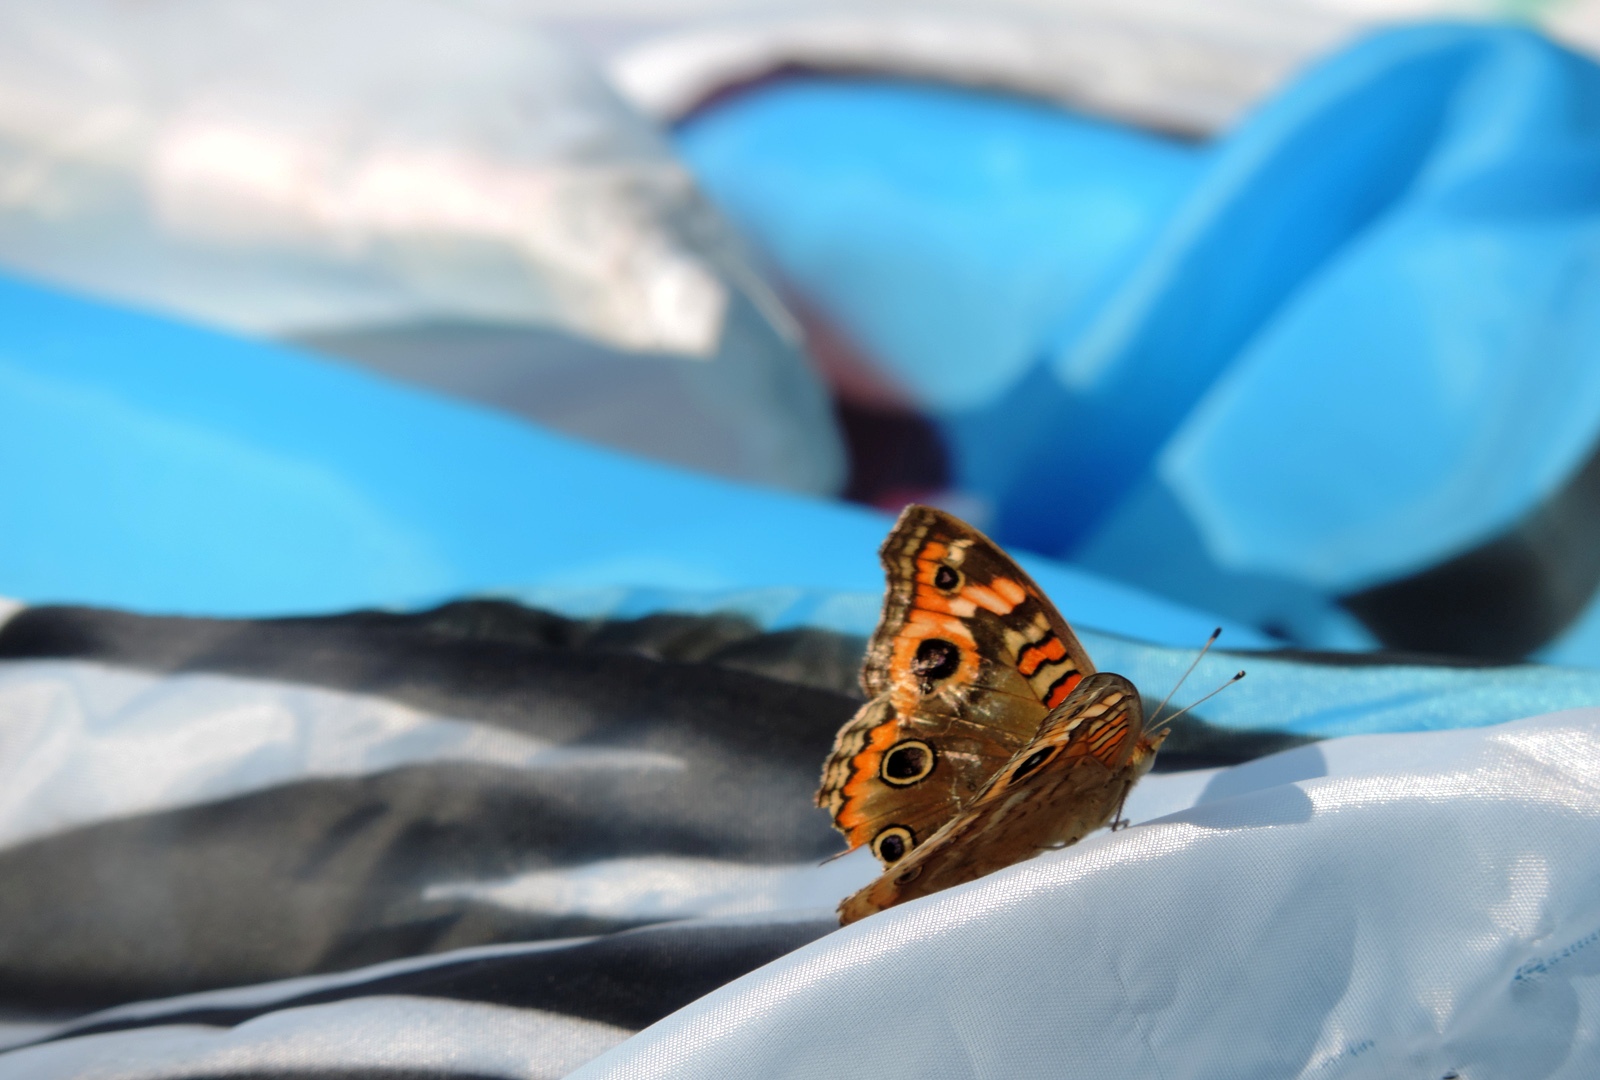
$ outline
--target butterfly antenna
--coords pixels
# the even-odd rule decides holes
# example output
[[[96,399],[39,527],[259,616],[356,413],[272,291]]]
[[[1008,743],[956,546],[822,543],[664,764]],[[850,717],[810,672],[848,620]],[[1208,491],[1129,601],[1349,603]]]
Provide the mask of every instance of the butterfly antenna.
[[[1245,677],[1246,672],[1241,670],[1228,680],[1206,695],[1163,720],[1151,725],[1151,732],[1167,728],[1178,718],[1202,704]]]
[[[1194,671],[1208,650],[1220,636],[1222,630],[1219,626],[1212,633],[1205,644],[1184,673],[1161,703],[1151,715],[1151,724],[1152,730],[1160,724],[1159,717],[1183,683]]]
[[[856,848],[848,848],[838,852],[822,860],[817,866],[824,866],[853,852]]]

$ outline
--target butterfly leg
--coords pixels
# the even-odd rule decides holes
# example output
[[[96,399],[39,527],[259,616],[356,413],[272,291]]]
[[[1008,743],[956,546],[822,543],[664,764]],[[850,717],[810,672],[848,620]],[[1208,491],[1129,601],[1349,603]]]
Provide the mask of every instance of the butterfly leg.
[[[1124,785],[1121,795],[1118,800],[1116,810],[1113,814],[1109,829],[1114,832],[1131,826],[1131,821],[1123,817],[1123,810],[1131,785]]]

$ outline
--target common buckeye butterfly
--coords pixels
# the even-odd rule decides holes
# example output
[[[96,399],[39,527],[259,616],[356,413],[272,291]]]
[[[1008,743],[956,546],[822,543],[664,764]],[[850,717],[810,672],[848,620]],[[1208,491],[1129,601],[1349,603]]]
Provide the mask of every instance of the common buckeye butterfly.
[[[949,513],[915,504],[905,509],[879,552],[888,580],[884,608],[867,650],[859,680],[869,700],[837,734],[816,798],[853,849],[867,845],[886,868],[881,877],[840,904],[841,925],[1077,841],[1115,819],[1129,790],[1149,769],[1167,732],[1146,730],[1139,692],[1123,675],[1096,671],[1072,630],[1034,582],[995,543]]]

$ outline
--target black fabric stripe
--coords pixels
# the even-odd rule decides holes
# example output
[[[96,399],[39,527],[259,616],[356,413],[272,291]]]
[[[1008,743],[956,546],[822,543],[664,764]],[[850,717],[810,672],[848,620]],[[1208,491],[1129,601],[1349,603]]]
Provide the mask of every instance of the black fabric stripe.
[[[1491,660],[1521,659],[1552,640],[1586,609],[1600,587],[1600,452],[1596,452],[1563,488],[1504,534],[1416,574],[1348,595],[1340,601],[1389,648],[1452,654]]]
[[[806,628],[766,632],[742,616],[658,614],[632,620],[576,620],[505,601],[461,601],[418,613],[359,612],[323,617],[235,620],[141,615],[108,609],[56,606],[28,607],[0,626],[0,659],[83,658],[159,672],[210,672],[311,683],[329,688],[382,694],[434,708],[446,703],[470,706],[484,700],[483,678],[519,671],[568,665],[579,656],[596,662],[586,670],[605,670],[604,661],[615,661],[619,673],[634,671],[641,660],[708,667],[751,674],[858,698],[857,674],[865,646],[863,638]]]
[[[417,766],[368,777],[304,782],[183,810],[108,821],[0,851],[0,1005],[78,1010],[302,975],[350,970],[382,961],[478,945],[603,933],[652,921],[514,910],[472,897],[424,895],[431,884],[498,881],[514,875],[614,858],[665,853],[740,863],[813,863],[838,850],[838,839],[811,800],[815,761],[802,775],[752,768],[717,782],[713,798],[675,774],[623,784],[586,770],[531,772],[466,765]]]
[[[377,995],[428,997],[542,1010],[633,1030],[640,1030],[715,989],[838,928],[835,919],[762,923],[665,924],[559,947],[509,955],[460,959],[442,957],[437,965],[248,1005],[175,1004],[171,1010],[150,1009],[138,1017],[86,1018],[53,1032],[47,1042],[119,1030],[178,1024],[230,1027],[273,1011]]]
[[[80,658],[163,672],[213,672],[304,683],[383,696],[432,711],[528,730],[533,705],[525,688],[534,682],[573,690],[562,697],[580,696],[604,674],[607,682],[627,681],[652,661],[760,675],[783,683],[836,692],[858,703],[861,696],[857,678],[866,644],[860,637],[807,628],[766,633],[739,616],[660,614],[632,620],[576,620],[502,601],[462,601],[417,614],[362,612],[326,617],[259,620],[221,620],[137,615],[108,609],[50,607],[28,608],[0,627],[0,659]],[[1214,650],[1214,654],[1335,666],[1410,665],[1475,666],[1481,662],[1452,657],[1384,652],[1354,653],[1289,650]]]
[[[433,1069],[401,1068],[382,1066],[342,1067],[320,1068],[298,1064],[279,1069],[267,1067],[245,1071],[229,1070],[223,1073],[207,1071],[195,1072],[179,1059],[165,1065],[160,1075],[161,1080],[508,1080],[504,1075],[454,1071],[443,1072]]]
[[[250,621],[143,616],[105,609],[50,607],[26,609],[0,628],[0,659],[86,658],[155,671],[212,672],[305,683],[381,696],[430,711],[493,723],[559,742],[583,739],[587,726],[572,723],[577,716],[652,718],[664,724],[689,716],[703,733],[748,742],[752,716],[759,716],[768,756],[793,751],[796,770],[815,771],[839,726],[860,700],[856,679],[865,645],[862,638],[810,629],[763,633],[746,619],[725,615],[658,615],[635,620],[574,620],[503,601],[466,601],[415,614],[361,612],[338,616]],[[1183,717],[1163,752],[1168,768],[1189,767],[1186,746],[1194,744],[1194,762],[1233,764],[1308,741],[1288,736],[1232,732]],[[1390,663],[1463,663],[1450,658],[1289,651],[1216,653],[1353,667]],[[727,705],[754,685],[749,675],[771,681],[743,710]]]
[[[65,608],[25,610],[0,630],[0,658],[84,658],[168,671],[228,672],[379,694],[437,713],[493,723],[564,747],[645,751],[677,757],[683,770],[519,769],[444,762],[358,777],[301,781],[204,805],[91,824],[0,852],[0,1004],[78,1009],[321,972],[472,945],[608,932],[635,924],[612,919],[527,913],[469,900],[422,900],[430,884],[488,880],[604,859],[662,854],[765,865],[819,860],[837,850],[837,838],[812,802],[820,762],[857,701],[843,694],[784,680],[784,664],[804,673],[855,667],[861,642],[834,634],[762,635],[738,619],[674,616],[623,623],[579,623],[501,603],[468,603],[410,616],[367,613],[331,618],[256,622],[156,618]],[[1308,740],[1220,731],[1185,717],[1158,759],[1158,768],[1230,763]]]
[[[258,622],[153,618],[79,609],[26,610],[0,630],[0,657],[82,657],[163,670],[266,676],[379,694],[433,712],[497,724],[565,748],[637,750],[677,758],[682,770],[518,769],[443,763],[348,779],[305,781],[205,805],[92,825],[0,851],[0,1002],[80,1008],[334,970],[462,946],[612,931],[637,921],[522,913],[468,900],[422,900],[429,884],[485,880],[610,858],[661,854],[767,864],[819,860],[837,850],[837,839],[812,800],[819,764],[857,702],[848,696],[741,669],[778,637],[755,634],[740,620],[665,617],[625,624],[582,624],[505,604],[471,602],[409,617],[368,613],[333,618]],[[790,647],[776,652],[778,664],[799,662]],[[788,645],[819,640],[791,634]]]
[[[802,772],[771,768],[755,754],[745,763],[627,783],[586,771],[530,771],[461,764],[414,766],[373,776],[305,781],[206,805],[98,823],[0,851],[0,1005],[78,1010],[314,973],[348,970],[387,960],[478,945],[610,932],[644,920],[519,911],[467,896],[425,898],[431,884],[498,881],[528,871],[561,869],[603,859],[664,854],[723,860],[730,865],[818,861],[837,850],[838,839],[809,798],[816,781],[814,759]],[[1157,759],[1157,768],[1198,767],[1231,751],[1272,752],[1311,739],[1226,732],[1208,743],[1205,724],[1185,718]]]
[[[147,617],[81,609],[31,609],[0,628],[0,659],[72,657],[165,671],[231,673],[373,694],[432,713],[492,724],[563,746],[632,747],[680,756],[691,765],[684,783],[698,786],[701,799],[735,807],[752,785],[777,783],[775,792],[805,789],[804,807],[835,733],[859,705],[854,697],[731,666],[750,655],[727,645],[721,618],[658,620],[653,640],[669,658],[656,658],[604,644],[642,629],[636,624],[588,628],[512,605],[472,603],[414,616],[362,614],[324,619],[251,622]],[[797,647],[774,661],[806,668],[813,636],[785,639]],[[735,645],[777,649],[776,635],[735,638]],[[559,644],[560,634],[587,634],[588,645]],[[707,654],[719,660],[691,661],[682,656]]]
[[[90,825],[0,851],[0,1003],[81,1008],[333,970],[462,946],[612,931],[639,921],[522,913],[468,900],[421,900],[429,884],[501,880],[518,873],[626,856],[670,855],[767,864],[818,861],[837,850],[838,840],[812,801],[819,766],[855,699],[732,666],[750,658],[736,647],[774,641],[715,617],[584,625],[507,605],[474,603],[409,617],[374,614],[261,623],[155,618],[73,609],[26,610],[0,631],[0,655],[135,660],[155,669],[263,675],[382,694],[434,712],[493,723],[569,749],[641,751],[678,759],[683,769],[508,768],[442,762],[363,777],[299,782],[205,805]]]

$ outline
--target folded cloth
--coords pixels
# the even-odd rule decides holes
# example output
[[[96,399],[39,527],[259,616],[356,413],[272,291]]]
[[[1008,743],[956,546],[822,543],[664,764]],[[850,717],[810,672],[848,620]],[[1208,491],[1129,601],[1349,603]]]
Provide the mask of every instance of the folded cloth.
[[[109,1076],[198,1076],[248,1061],[262,1073],[441,1070],[447,1075],[559,1075],[725,984],[834,930],[833,906],[877,873],[866,851],[823,863],[840,842],[810,798],[834,730],[858,707],[862,634],[798,625],[771,627],[738,612],[573,618],[501,601],[468,601],[420,612],[261,620],[150,617],[103,609],[21,607],[0,630],[0,985],[0,1075],[65,1075],[102,1066]],[[1600,701],[1600,675],[1589,670],[1428,664],[1413,659],[1231,651],[1208,656],[1196,679],[1247,666],[1251,677],[1183,718],[1126,808],[1134,822],[1214,804],[1275,784],[1341,774],[1341,733],[1499,724],[1527,712]],[[1194,652],[1086,631],[1083,642],[1104,668],[1130,674],[1150,705],[1168,690]],[[1457,789],[1420,780],[1405,790],[1449,804]],[[1189,884],[1188,902],[1219,909],[1208,878]]]
[[[886,485],[946,486],[1000,542],[1048,553],[1316,648],[1398,648],[1497,659],[1539,655],[1566,663],[1600,663],[1600,534],[1592,508],[1600,498],[1600,365],[1596,359],[1600,64],[1521,28],[1438,23],[1376,33],[1309,68],[1230,130],[1197,144],[999,95],[857,78],[781,80],[707,106],[679,135],[687,157],[731,216],[762,243],[837,340],[842,392],[918,414],[924,454],[939,467]]]
[[[1187,810],[1025,863],[969,885],[905,905],[828,936],[707,996],[594,1061],[578,1077],[964,1078],[1246,1076],[1582,1077],[1592,1075],[1600,1055],[1600,856],[1600,710],[1586,708],[1476,731],[1352,738],[1321,743],[1216,774]]]
[[[368,784],[360,805],[320,816],[314,779],[260,775],[271,742],[237,731],[234,777],[176,797],[185,807],[94,825],[71,825],[0,855],[9,911],[0,1075],[178,1078],[245,1070],[257,1076],[561,1076],[597,1055],[591,1075],[835,1076],[857,1065],[888,1076],[1028,1077],[1081,1067],[1112,1075],[1324,1075],[1334,1066],[1372,1075],[1582,1076],[1593,1058],[1592,947],[1600,940],[1594,822],[1600,811],[1600,711],[1580,710],[1473,730],[1328,739],[1228,768],[1154,774],[1136,788],[1127,812],[1139,824],[836,931],[830,904],[876,871],[862,853],[829,864],[751,865],[718,840],[719,857],[606,857],[593,826],[619,813],[614,801],[637,776],[572,811],[590,818],[570,859],[481,843],[484,829],[539,828],[537,808],[511,794],[518,784],[580,784],[602,755],[528,755],[448,736],[360,715],[303,720],[299,741],[323,752],[324,783]],[[217,980],[216,963],[252,954],[306,967],[305,974],[84,1012],[82,992],[128,992],[143,978]],[[130,784],[160,755],[137,750],[172,749],[174,705],[145,690],[145,711],[100,718]],[[383,799],[419,785],[433,789],[472,755],[503,773],[501,798],[449,809]],[[643,926],[580,938],[465,945],[498,908],[501,934],[534,931],[539,919],[643,921]],[[748,790],[757,801],[728,811],[734,832],[767,801],[780,819],[810,813],[822,847],[823,816],[769,784]],[[689,818],[668,803],[628,846],[683,832]],[[294,925],[345,934],[345,947],[309,952],[282,934]],[[271,722],[268,698],[220,712],[230,728]],[[276,873],[233,889],[219,887],[245,863],[275,861]],[[390,924],[353,936],[326,921],[340,910]],[[403,745],[431,737],[435,764],[404,766]],[[218,797],[250,786],[252,770],[284,798]],[[341,740],[352,757],[365,740],[369,760],[331,768],[326,756]],[[11,679],[48,678],[45,662],[23,661]],[[473,883],[470,867],[487,855],[498,877]],[[121,907],[120,933],[85,935]],[[73,789],[63,769],[33,791]],[[111,826],[107,844],[83,846],[84,836]],[[122,862],[97,856],[128,843]],[[27,973],[28,952],[51,964]],[[709,902],[705,917],[672,921]],[[709,775],[690,758],[690,781]]]
[[[486,402],[565,432],[717,474],[820,494],[839,491],[845,466],[827,394],[805,361],[790,318],[740,256],[736,239],[705,203],[654,126],[625,106],[582,55],[529,24],[434,0],[283,0],[266,8],[239,0],[176,0],[135,8],[100,0],[50,6],[0,0],[0,99],[9,102],[0,140],[0,267],[221,327],[288,340],[457,396]]]
[[[557,593],[591,602],[595,595],[785,590],[792,594],[881,593],[883,577],[875,555],[891,521],[877,512],[726,481],[603,450],[466,403],[456,402],[282,347],[203,329],[0,277],[0,502],[8,518],[0,537],[0,597],[205,615],[269,615],[428,605],[463,596]],[[1049,562],[1030,559],[1026,567],[1069,616],[1119,633],[1176,644],[1203,641],[1215,618]],[[1266,644],[1265,637],[1236,627],[1229,641]]]

